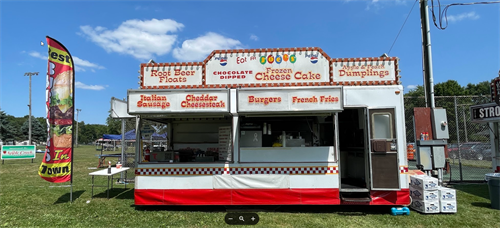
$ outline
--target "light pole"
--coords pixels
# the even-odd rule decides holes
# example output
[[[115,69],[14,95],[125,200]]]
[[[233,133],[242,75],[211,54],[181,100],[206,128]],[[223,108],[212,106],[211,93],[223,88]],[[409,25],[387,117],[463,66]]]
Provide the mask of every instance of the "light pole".
[[[78,147],[78,124],[79,126],[78,119],[78,115],[81,110],[82,109],[76,109],[77,113],[77,120],[76,135],[76,147]]]
[[[32,133],[31,118],[31,76],[38,75],[39,72],[27,72],[23,75],[25,76],[29,76],[29,103],[28,108],[29,106],[29,145],[32,145],[32,141],[31,137]]]

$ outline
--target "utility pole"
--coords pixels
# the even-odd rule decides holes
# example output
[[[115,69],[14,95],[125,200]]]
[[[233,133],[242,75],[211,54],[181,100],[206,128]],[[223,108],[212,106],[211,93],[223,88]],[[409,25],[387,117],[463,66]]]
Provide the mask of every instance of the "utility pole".
[[[82,109],[76,109],[77,113],[77,120],[76,135],[76,147],[78,147],[78,124],[79,126],[78,119],[78,115],[81,110]]]
[[[432,67],[431,41],[430,36],[429,18],[428,11],[429,13],[428,0],[420,0],[420,12],[421,20],[422,42],[423,61],[424,81],[424,87],[426,103],[426,107],[430,107],[432,111],[435,109],[434,92],[433,74]]]
[[[23,75],[25,76],[29,76],[29,106],[28,104],[29,110],[29,145],[32,145],[32,140],[31,138],[32,134],[32,130],[31,119],[32,114],[31,107],[32,109],[31,100],[31,76],[39,75],[37,74],[40,72],[27,72]]]

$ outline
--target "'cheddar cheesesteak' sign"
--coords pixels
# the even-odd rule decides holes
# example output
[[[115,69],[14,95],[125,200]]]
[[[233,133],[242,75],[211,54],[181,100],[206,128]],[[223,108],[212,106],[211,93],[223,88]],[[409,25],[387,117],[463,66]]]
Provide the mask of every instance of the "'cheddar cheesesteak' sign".
[[[306,89],[242,89],[238,90],[238,112],[273,112],[296,111],[337,111],[343,109],[342,100],[342,91],[340,87],[332,87],[326,88],[315,88],[314,90]]]
[[[281,51],[277,50],[272,52],[256,52],[234,53],[215,53],[206,63],[206,85],[219,84],[254,84],[277,83],[294,83],[329,82],[329,60],[319,51],[308,50],[294,51]]]
[[[128,90],[128,114],[153,113],[172,113],[195,112],[229,112],[228,95],[228,90],[195,90],[191,91],[153,90]]]

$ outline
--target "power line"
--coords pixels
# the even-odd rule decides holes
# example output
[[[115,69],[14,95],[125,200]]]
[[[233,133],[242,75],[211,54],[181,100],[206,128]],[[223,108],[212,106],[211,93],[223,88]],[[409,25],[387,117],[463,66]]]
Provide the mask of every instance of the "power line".
[[[500,1],[481,2],[463,3],[455,3],[447,5],[441,11],[441,7],[440,0],[437,0],[438,4],[438,10],[439,10],[438,14],[439,26],[436,22],[436,18],[434,10],[434,0],[431,0],[431,6],[432,16],[434,24],[437,28],[441,30],[445,30],[447,28],[448,24],[447,14],[448,8],[452,6],[467,5],[489,4],[491,4],[500,3]],[[445,20],[445,25],[443,28],[443,16]]]
[[[396,37],[390,48],[389,52],[388,50],[388,55],[389,55],[399,36],[402,30],[406,23],[406,22],[411,14],[412,11],[415,5],[418,0],[415,0],[415,1],[405,20]]]

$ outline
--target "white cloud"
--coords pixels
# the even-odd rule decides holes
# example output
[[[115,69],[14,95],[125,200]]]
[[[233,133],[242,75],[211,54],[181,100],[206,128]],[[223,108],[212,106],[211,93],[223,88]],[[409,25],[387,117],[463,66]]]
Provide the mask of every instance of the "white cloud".
[[[408,90],[416,89],[417,87],[417,85],[409,85],[407,86]]]
[[[213,50],[228,49],[238,49],[243,47],[240,41],[225,37],[216,33],[210,32],[202,36],[189,40],[185,40],[180,48],[178,47],[173,50],[173,57],[179,60],[184,61],[200,61],[207,57]]]
[[[383,8],[387,5],[391,4],[402,5],[406,5],[407,2],[411,2],[407,0],[370,0],[372,1],[361,0],[362,2],[366,2],[366,5],[365,10],[368,11],[372,11],[377,12]],[[358,0],[345,0],[346,3],[357,1]]]
[[[86,60],[81,59],[75,56],[72,56],[75,66],[75,71],[80,72],[85,72],[87,68],[92,70],[92,72],[95,72],[94,68],[95,69],[104,69],[106,68],[95,63],[92,63]],[[28,53],[30,56],[44,60],[48,61],[48,56],[47,56],[35,51],[33,51]]]
[[[140,60],[145,60],[153,58],[155,55],[160,56],[169,53],[177,39],[177,35],[170,34],[181,30],[185,25],[170,19],[163,19],[161,20],[155,19],[143,21],[134,19],[123,22],[118,28],[112,30],[99,26],[93,28],[87,25],[79,27],[83,33],[82,35],[87,37],[92,41],[107,51],[108,53],[113,52],[130,55]]]
[[[105,69],[105,67],[99,65],[94,63],[92,63],[86,60],[81,59],[75,56],[73,56],[73,60],[76,66],[83,67],[93,68],[100,69]]]
[[[106,87],[99,85],[87,85],[81,82],[77,81],[75,84],[75,86],[76,88],[92,90],[102,90]]]
[[[479,14],[478,16],[473,10],[472,12],[464,13],[456,15],[453,15],[447,16],[447,20],[450,22],[456,22],[461,21],[467,19],[476,20],[480,18]]]
[[[48,56],[45,55],[45,56],[39,53],[40,52],[33,51],[29,53],[30,56],[44,60],[48,60]]]
[[[260,40],[259,39],[259,37],[255,36],[257,35],[251,34],[250,39],[256,41]]]

